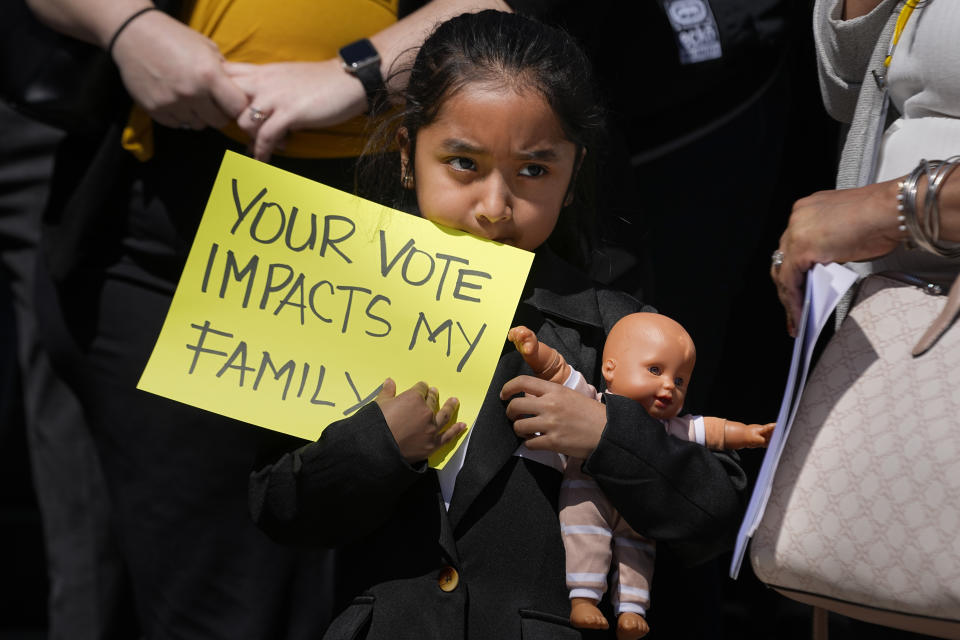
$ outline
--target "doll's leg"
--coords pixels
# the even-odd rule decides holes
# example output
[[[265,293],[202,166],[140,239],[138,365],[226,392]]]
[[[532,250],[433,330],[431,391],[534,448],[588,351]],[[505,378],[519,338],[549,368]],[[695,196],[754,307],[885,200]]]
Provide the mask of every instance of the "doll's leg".
[[[578,628],[607,629],[609,624],[597,606],[607,587],[607,580],[612,554],[611,549],[612,531],[603,511],[610,513],[612,509],[595,482],[579,470],[581,460],[571,458],[568,462],[564,480],[560,494],[560,521],[566,556],[566,578],[571,600],[571,623]]]
[[[617,640],[635,640],[647,634],[650,629],[644,617],[650,601],[650,586],[654,569],[655,549],[654,541],[639,535],[621,518],[617,516],[613,534],[613,557],[616,564],[617,586],[613,599],[613,604],[618,617]]]

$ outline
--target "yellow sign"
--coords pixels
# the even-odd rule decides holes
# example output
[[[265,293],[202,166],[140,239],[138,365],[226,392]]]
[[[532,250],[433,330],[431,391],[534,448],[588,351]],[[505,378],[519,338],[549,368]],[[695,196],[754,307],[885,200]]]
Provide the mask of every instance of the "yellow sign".
[[[137,388],[253,424],[312,440],[329,424],[350,415],[374,398],[385,378],[394,378],[399,392],[421,380],[439,388],[441,398],[460,398],[459,421],[474,423],[491,380],[534,254],[466,234],[362,199],[228,151],[225,156],[160,335]],[[455,449],[455,444],[434,455],[430,464],[441,468]]]

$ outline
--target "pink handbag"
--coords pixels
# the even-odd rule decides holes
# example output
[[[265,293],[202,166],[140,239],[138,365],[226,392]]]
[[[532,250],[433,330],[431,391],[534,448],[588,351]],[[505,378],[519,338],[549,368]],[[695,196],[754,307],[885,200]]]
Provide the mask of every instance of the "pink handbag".
[[[960,638],[960,329],[954,321],[960,309],[960,275],[947,296],[884,274],[868,276],[861,284],[849,314],[827,344],[806,385],[772,487],[770,499],[749,550],[754,571],[761,580],[792,599],[870,622],[946,638]]]

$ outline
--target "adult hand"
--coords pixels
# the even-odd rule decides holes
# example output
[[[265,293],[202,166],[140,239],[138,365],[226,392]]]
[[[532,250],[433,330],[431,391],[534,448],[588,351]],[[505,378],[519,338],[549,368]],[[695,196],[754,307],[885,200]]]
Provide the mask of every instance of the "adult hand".
[[[339,58],[318,62],[286,62],[261,65],[229,62],[224,64],[224,70],[249,98],[251,107],[237,117],[237,125],[250,135],[253,157],[266,162],[275,149],[280,148],[287,134],[296,130],[334,126],[364,113],[367,108],[367,99],[361,83],[343,70]],[[254,117],[257,112],[263,116]]]
[[[389,377],[384,383],[376,400],[405,460],[412,464],[425,460],[438,449],[456,438],[465,431],[466,425],[462,422],[451,423],[455,420],[460,402],[455,398],[448,398],[443,406],[439,408],[439,394],[437,388],[427,386],[426,382],[420,382],[396,396],[396,383]]]
[[[112,52],[125,86],[132,97],[157,122],[165,126],[199,129],[209,126],[220,128],[236,118],[244,111],[248,101],[242,90],[232,82],[222,66],[223,58],[215,44],[209,39],[173,18],[159,11],[150,11],[135,19],[118,37]]]
[[[506,409],[507,417],[514,421],[514,430],[517,435],[525,439],[527,447],[533,450],[547,450],[582,458],[588,457],[598,445],[606,423],[606,410],[603,404],[564,386],[531,376],[522,375],[512,379],[503,386],[499,397],[504,400],[511,398]]]
[[[796,324],[800,317],[806,273],[816,264],[869,260],[889,253],[907,236],[899,230],[897,202],[898,179],[858,188],[817,192],[794,203],[787,228],[781,236],[778,249],[783,255],[782,264],[771,266],[771,276],[777,288],[778,296],[786,311],[788,333],[796,336]]]

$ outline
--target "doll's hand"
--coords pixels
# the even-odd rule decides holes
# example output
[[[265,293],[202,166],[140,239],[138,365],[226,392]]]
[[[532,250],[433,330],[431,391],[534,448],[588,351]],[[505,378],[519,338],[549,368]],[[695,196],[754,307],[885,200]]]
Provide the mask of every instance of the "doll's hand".
[[[540,342],[534,332],[523,325],[510,329],[507,337],[515,346],[517,350],[523,357],[525,361],[533,370],[536,375],[542,379],[562,384],[570,374],[570,368],[561,354],[550,346]]]
[[[506,408],[507,417],[514,421],[514,430],[517,435],[525,439],[527,447],[533,450],[547,450],[582,458],[588,457],[597,446],[606,423],[606,410],[603,404],[578,392],[555,383],[528,376],[518,376],[505,384],[500,393],[501,400],[510,399]]]
[[[419,382],[409,389],[396,396],[396,384],[391,378],[386,379],[376,400],[405,460],[411,464],[425,460],[438,449],[456,438],[465,431],[466,425],[462,422],[455,422],[460,402],[455,398],[449,398],[440,408],[438,390],[434,387],[428,387],[425,382]]]
[[[539,343],[538,339],[535,333],[525,326],[520,325],[512,328],[508,331],[508,340],[512,342],[519,353],[525,357],[535,354],[538,349]]]
[[[724,448],[728,450],[747,448],[756,448],[767,447],[776,423],[758,424],[745,424],[728,420],[725,427]]]

